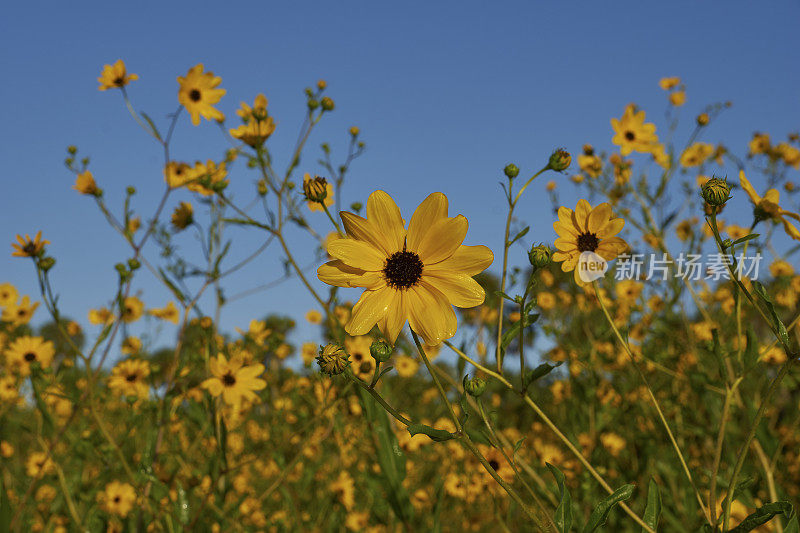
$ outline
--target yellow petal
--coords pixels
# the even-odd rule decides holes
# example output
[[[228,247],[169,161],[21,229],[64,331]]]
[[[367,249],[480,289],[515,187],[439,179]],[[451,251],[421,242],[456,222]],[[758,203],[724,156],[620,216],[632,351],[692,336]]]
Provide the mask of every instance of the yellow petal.
[[[423,276],[423,281],[433,286],[445,295],[451,305],[462,308],[468,308],[477,306],[483,303],[485,299],[485,290],[471,277],[466,275],[453,272],[442,272],[436,273],[426,272]]]
[[[800,241],[800,231],[790,222],[783,217],[782,220],[786,233],[793,239]]]
[[[212,396],[218,396],[222,393],[223,387],[221,380],[217,378],[209,378],[201,383],[201,387],[207,389]]]
[[[778,190],[774,189],[769,189],[762,199],[775,204],[778,205],[779,203],[780,194]]]
[[[553,223],[553,227],[555,231],[559,236],[568,238],[570,237],[574,239],[580,234],[579,232],[570,219],[569,221],[565,222],[559,220]]]
[[[384,336],[389,343],[394,344],[407,319],[407,311],[405,303],[405,291],[395,291],[384,319],[380,323],[380,328]]]
[[[390,250],[397,251],[402,250],[406,232],[404,228],[404,223],[399,209],[390,196],[385,192],[381,190],[377,190],[370,195],[367,201],[367,218],[371,224],[380,229],[387,238],[386,248]]]
[[[750,199],[753,204],[758,204],[761,199],[754,189],[751,184],[747,179],[743,170],[740,170],[739,175],[740,184]]]
[[[608,261],[612,260],[620,254],[627,250],[628,246],[625,241],[618,237],[614,237],[607,239],[603,239],[595,252],[604,259]]]
[[[392,303],[395,290],[387,286],[374,290],[368,290],[363,293],[358,301],[353,308],[351,317],[345,329],[349,334],[354,336],[367,334],[378,321],[383,319],[387,313],[390,305]]]
[[[378,271],[383,269],[387,256],[373,246],[363,241],[359,241],[351,239],[338,239],[329,243],[328,248],[328,253],[335,258],[342,260],[346,265],[367,271]]]
[[[435,223],[442,219],[447,218],[448,206],[448,199],[443,193],[437,192],[431,194],[418,206],[413,215],[409,224],[407,245],[410,250],[419,250],[425,236]]]
[[[609,203],[602,203],[592,210],[588,217],[587,224],[587,228],[588,232],[596,234],[609,220],[612,214],[612,209]]]
[[[434,223],[425,234],[418,247],[409,249],[418,253],[423,264],[433,264],[442,261],[455,253],[465,238],[468,227],[468,220],[459,214],[456,218],[443,218]]]
[[[381,230],[367,220],[355,214],[347,212],[341,212],[340,214],[346,234],[354,239],[367,242],[388,256],[397,251],[397,249],[390,248],[388,240]]]
[[[603,239],[612,237],[618,234],[623,228],[625,224],[625,220],[621,218],[613,218],[604,225],[596,234],[599,239]]]
[[[425,273],[443,271],[456,271],[471,276],[477,275],[482,272],[492,264],[494,258],[491,250],[487,247],[482,245],[474,246],[461,245],[450,257],[438,263],[431,265],[425,267]]]
[[[245,367],[241,368],[236,374],[237,380],[250,380],[255,378],[264,372],[265,368],[263,364],[255,364]]]
[[[554,243],[554,247],[558,250],[564,252],[570,252],[577,251],[577,241],[573,238],[565,238],[561,237],[556,239]]]
[[[558,209],[558,217],[560,222],[566,226],[573,227],[573,210],[563,206]]]
[[[349,266],[342,261],[337,259],[321,265],[317,270],[318,278],[326,284],[342,287],[362,287],[370,289],[377,289],[385,283],[381,272],[369,272]]]
[[[425,344],[430,345],[436,345],[454,336],[457,328],[457,320],[452,307],[445,296],[435,288],[425,283],[422,283],[407,290],[406,295],[409,312],[409,324],[414,331],[423,337]]]
[[[582,232],[586,231],[587,227],[587,219],[592,209],[591,205],[584,199],[580,199],[576,207],[573,217],[575,224]]]

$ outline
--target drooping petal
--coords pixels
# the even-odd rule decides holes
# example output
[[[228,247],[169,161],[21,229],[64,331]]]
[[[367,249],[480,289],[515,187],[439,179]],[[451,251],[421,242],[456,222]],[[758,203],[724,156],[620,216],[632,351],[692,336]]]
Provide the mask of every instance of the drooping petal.
[[[428,231],[440,220],[447,217],[448,207],[448,201],[446,196],[442,192],[437,192],[429,195],[417,208],[412,216],[409,224],[407,244],[410,250],[419,250],[420,246]]]
[[[741,186],[748,196],[753,204],[757,205],[761,199],[749,181],[746,177],[744,171],[740,169],[739,176],[740,184]]]
[[[341,260],[348,265],[366,271],[381,271],[387,258],[383,253],[373,246],[363,241],[359,241],[352,239],[338,239],[329,243],[328,248],[328,253],[333,257]]]
[[[437,273],[425,272],[423,276],[423,281],[431,285],[443,293],[451,304],[457,307],[464,308],[468,308],[477,306],[483,303],[485,299],[485,292],[482,286],[469,276],[464,274],[460,274],[453,272],[441,272]]]
[[[592,210],[588,217],[587,224],[587,228],[588,232],[596,234],[609,220],[612,214],[612,209],[610,203],[602,203]]]
[[[405,297],[406,291],[395,291],[386,314],[379,326],[384,336],[389,343],[394,344],[407,319],[407,311],[405,301]]]
[[[347,235],[354,239],[367,242],[388,256],[399,250],[390,247],[387,238],[379,228],[366,219],[352,213],[346,212],[339,212]]]
[[[402,249],[406,234],[403,221],[400,210],[390,196],[385,192],[381,190],[377,190],[370,195],[367,201],[367,218],[371,224],[380,229],[387,239],[387,243],[385,247],[389,250],[398,251]]]
[[[318,278],[326,284],[342,287],[362,287],[370,289],[376,289],[386,283],[381,272],[369,272],[349,266],[339,259],[328,262],[320,266],[317,270]]]
[[[453,255],[462,243],[466,235],[468,224],[466,217],[459,215],[456,217],[439,219],[426,233],[418,248],[409,248],[413,251],[416,251],[424,264],[433,264],[444,260]]]
[[[492,264],[494,257],[492,251],[487,247],[482,245],[474,246],[461,245],[451,256],[440,262],[430,265],[425,265],[425,272],[456,271],[471,276],[477,275],[482,272]]]
[[[782,222],[784,226],[786,232],[792,239],[800,241],[800,231],[789,221],[785,218],[781,218]]]
[[[780,203],[780,192],[776,189],[770,189],[766,191],[763,200],[770,202],[777,205]]]
[[[345,327],[346,332],[353,336],[367,334],[378,321],[384,318],[393,299],[395,290],[387,286],[378,289],[364,291],[358,301],[353,308],[351,316],[349,321]]]
[[[454,336],[457,329],[457,320],[452,307],[445,296],[438,290],[430,285],[423,282],[407,290],[406,295],[409,314],[409,323],[412,329],[424,338],[425,345],[436,345]]]

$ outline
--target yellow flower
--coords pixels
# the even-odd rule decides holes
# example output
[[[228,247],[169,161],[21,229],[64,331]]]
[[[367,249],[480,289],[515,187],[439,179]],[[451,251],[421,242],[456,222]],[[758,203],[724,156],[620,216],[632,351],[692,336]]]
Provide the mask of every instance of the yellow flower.
[[[355,504],[355,491],[353,479],[346,470],[342,470],[336,480],[329,485],[329,490],[334,493],[341,504],[348,510],[352,509]]]
[[[191,116],[192,122],[195,126],[199,125],[201,116],[206,119],[220,121],[224,120],[224,114],[212,106],[219,102],[227,90],[215,88],[222,82],[220,77],[216,76],[211,72],[205,72],[201,63],[190,69],[185,77],[178,76],[177,80],[180,85],[178,93],[179,103],[184,106]]]
[[[375,359],[371,356],[370,347],[373,339],[368,336],[356,336],[345,338],[345,345],[346,353],[349,354],[350,367],[354,375],[364,380],[368,380],[372,377],[376,364]]]
[[[42,368],[48,368],[52,361],[55,353],[54,344],[50,341],[46,341],[41,337],[21,336],[14,340],[5,351],[6,360],[8,365],[15,370],[22,376],[26,376],[30,374],[32,364],[38,362]]]
[[[212,160],[208,160],[205,164],[196,161],[194,168],[189,171],[188,178],[185,183],[188,190],[199,193],[204,196],[209,196],[214,194],[214,186],[227,186],[228,182],[225,178],[227,177],[227,171],[225,162],[218,164]]]
[[[244,102],[240,103],[240,108],[236,112],[239,117],[245,122],[249,122],[251,119],[262,120],[267,117],[267,111],[268,101],[265,95],[260,93],[254,98],[254,104],[252,108]]]
[[[751,156],[765,153],[769,152],[771,147],[769,134],[755,132],[753,137],[749,144],[749,155]]]
[[[688,147],[682,154],[680,158],[680,164],[685,167],[699,166],[714,153],[715,149],[713,145],[706,143],[695,143]]]
[[[39,305],[39,302],[30,303],[30,297],[26,295],[22,299],[21,301],[5,307],[0,315],[0,320],[10,323],[15,326],[26,324],[30,321],[32,317]]]
[[[104,91],[111,88],[123,88],[131,82],[138,79],[138,74],[127,74],[125,64],[120,58],[114,65],[104,65],[101,75],[97,79],[100,84],[98,89]]]
[[[137,321],[142,315],[144,308],[143,302],[134,296],[125,298],[122,313],[122,320],[126,323],[131,323]]]
[[[29,235],[26,234],[24,240],[20,235],[16,235],[19,244],[12,242],[12,247],[16,250],[11,255],[15,257],[35,257],[43,253],[45,245],[49,244],[49,241],[41,239],[41,231],[39,231],[32,240]]]
[[[604,448],[606,448],[612,456],[617,456],[626,448],[626,442],[624,438],[613,432],[609,432],[600,434],[600,441]]]
[[[174,324],[178,324],[179,320],[180,314],[174,302],[170,301],[164,308],[156,308],[148,310],[148,314],[157,318],[170,322]]]
[[[118,481],[114,481],[106,485],[105,489],[99,496],[100,502],[104,510],[108,513],[117,515],[124,518],[128,515],[133,508],[137,498],[134,487],[127,483],[121,483]]]
[[[452,306],[468,308],[480,305],[485,299],[484,290],[472,277],[486,269],[493,261],[492,251],[484,246],[465,246],[461,244],[466,234],[468,223],[464,216],[447,217],[448,199],[443,193],[434,193],[427,197],[415,211],[406,230],[399,208],[386,192],[376,191],[368,198],[366,219],[351,213],[341,212],[342,222],[349,238],[333,241],[328,246],[328,253],[335,258],[318,269],[318,278],[327,284],[344,287],[362,287],[366,289],[354,307],[345,329],[350,335],[365,335],[377,323],[388,341],[394,343],[407,319],[412,330],[420,334],[428,345],[436,345],[456,334],[457,322]]]
[[[5,307],[15,305],[18,297],[18,293],[14,285],[10,283],[2,283],[0,286],[0,307]]]
[[[150,369],[147,362],[139,359],[128,359],[117,364],[112,370],[108,383],[109,388],[117,394],[127,396],[143,399],[147,399],[149,395],[149,386],[146,380],[150,373]]]
[[[166,181],[170,188],[176,188],[182,186],[187,183],[187,181],[191,179],[191,166],[184,162],[170,161],[166,166],[164,170],[165,181]]]
[[[126,229],[126,234],[132,235],[137,232],[141,225],[141,220],[139,216],[134,216],[129,219]]]
[[[320,312],[316,309],[312,309],[307,312],[305,316],[306,320],[312,324],[320,324],[322,320],[322,316]]]
[[[675,91],[669,95],[669,100],[672,105],[678,107],[684,105],[686,99],[686,95],[685,91],[681,90],[682,91]]]
[[[595,154],[592,146],[587,144],[583,148],[583,154],[578,156],[578,164],[582,171],[592,178],[597,178],[602,172],[602,160]]]
[[[800,149],[790,145],[788,143],[782,142],[775,147],[775,153],[783,158],[785,164],[793,167],[796,169],[800,169]]]
[[[610,204],[603,203],[594,208],[585,200],[580,199],[574,211],[565,207],[560,207],[558,211],[559,220],[553,223],[554,229],[559,236],[554,243],[556,250],[553,255],[553,261],[562,262],[561,269],[565,272],[574,271],[574,278],[577,284],[583,287],[584,283],[579,276],[579,271],[576,267],[581,254],[587,251],[595,253],[608,262],[627,249],[627,243],[616,235],[621,231],[626,221],[620,218],[614,218]]]
[[[142,350],[142,344],[141,340],[137,337],[133,336],[128,336],[123,342],[121,348],[121,353],[128,355],[134,355],[138,353]]]
[[[91,324],[99,325],[101,324],[106,325],[110,323],[114,320],[114,316],[110,310],[106,308],[100,308],[98,309],[93,309],[88,312],[88,319]]]
[[[628,104],[621,119],[611,118],[611,124],[615,134],[611,141],[620,147],[620,152],[623,156],[629,154],[633,151],[642,152],[646,153],[651,151],[654,145],[658,142],[658,138],[655,133],[656,129],[655,125],[651,123],[645,123],[645,111],[640,111],[636,112],[636,107]]]
[[[253,120],[234,129],[230,129],[230,135],[235,138],[240,140],[246,144],[253,147],[257,147],[264,143],[269,136],[275,131],[275,125],[271,116],[264,120]]]
[[[0,377],[0,401],[7,402],[11,402],[16,401],[19,395],[18,386],[14,377],[10,376]]]
[[[266,388],[266,382],[256,376],[263,373],[265,368],[263,364],[258,364],[243,366],[243,362],[237,358],[232,358],[229,362],[222,353],[215,358],[211,359],[209,363],[209,368],[213,377],[209,378],[202,382],[201,386],[209,391],[212,396],[217,397],[221,395],[226,403],[233,406],[239,406],[243,400],[256,401],[259,397],[253,392]]]
[[[51,459],[46,452],[32,452],[26,462],[26,472],[29,477],[38,477],[54,472],[54,465]]]
[[[762,219],[769,218],[776,222],[782,222],[785,232],[792,238],[796,240],[800,240],[800,231],[786,218],[789,217],[800,221],[800,215],[783,210],[779,204],[779,191],[775,189],[769,189],[765,194],[763,198],[756,193],[753,187],[746,177],[744,171],[740,171],[739,176],[740,180],[740,184],[755,207],[755,217]]]
[[[171,224],[176,231],[181,231],[193,223],[193,208],[190,202],[181,202],[175,209],[171,217]]]
[[[323,198],[322,202],[327,208],[334,204],[334,192],[332,184],[323,178],[316,177],[312,178],[308,173],[304,173],[303,191],[306,196],[309,210],[314,211],[324,211],[320,201],[309,199],[312,198]],[[321,189],[324,185],[324,190]]]
[[[98,196],[101,194],[101,190],[98,188],[91,172],[87,170],[87,171],[78,174],[73,188],[82,194]]]
[[[309,366],[313,363],[314,359],[317,355],[317,345],[311,342],[307,342],[302,344],[301,351],[301,355],[303,362],[305,366]]]
[[[4,458],[9,458],[13,456],[15,451],[13,445],[12,445],[6,441],[0,441],[0,455]]]
[[[419,363],[411,357],[407,355],[400,355],[396,358],[394,366],[399,376],[406,378],[414,376],[417,372],[419,368]]]
[[[666,77],[659,80],[659,85],[661,89],[667,91],[672,89],[676,87],[680,84],[680,77]]]
[[[773,277],[790,276],[794,274],[794,267],[786,261],[782,260],[776,260],[770,265],[769,270]]]

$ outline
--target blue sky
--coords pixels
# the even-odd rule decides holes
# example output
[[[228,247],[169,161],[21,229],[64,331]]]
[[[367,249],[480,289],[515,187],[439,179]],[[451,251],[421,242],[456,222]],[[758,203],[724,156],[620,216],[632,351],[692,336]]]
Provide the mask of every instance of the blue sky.
[[[337,107],[313,135],[299,171],[318,172],[319,143],[328,141],[341,156],[351,124],[359,126],[369,150],[353,167],[344,192],[345,206],[379,188],[391,194],[407,216],[430,191],[446,192],[453,213],[463,213],[471,222],[466,244],[487,244],[500,255],[505,208],[498,182],[504,165],[513,160],[527,175],[540,168],[553,148],[563,146],[577,154],[584,142],[611,151],[609,118],[621,115],[625,104],[635,101],[664,132],[666,99],[657,82],[662,76],[680,76],[688,87],[688,101],[681,111],[686,125],[708,103],[730,100],[734,105],[709,130],[704,140],[724,143],[741,156],[754,130],[768,131],[777,140],[800,128],[800,6],[797,2],[733,3],[666,2],[565,3],[561,2],[415,2],[399,4],[368,2],[240,3],[222,10],[219,4],[174,2],[135,6],[104,2],[86,3],[79,7],[61,2],[46,8],[20,2],[7,6],[0,22],[1,99],[4,103],[0,149],[4,164],[0,202],[0,242],[11,242],[15,234],[42,230],[58,263],[52,276],[64,311],[86,325],[86,310],[106,303],[116,286],[115,263],[129,256],[123,241],[106,226],[92,202],[71,190],[74,179],[63,166],[66,145],[74,144],[93,159],[90,167],[112,206],[120,209],[125,186],[136,185],[135,208],[146,220],[163,190],[161,150],[133,123],[116,91],[98,92],[96,79],[103,65],[121,58],[141,78],[129,88],[134,104],[163,126],[176,105],[177,77],[200,61],[221,78],[228,92],[218,107],[232,119],[238,104],[264,91],[278,126],[270,144],[283,168],[304,113],[303,88],[324,77]],[[302,324],[302,314],[314,304],[298,283],[290,282],[234,303],[223,313],[222,328],[246,327],[249,319],[280,308],[301,320],[295,341],[313,340],[314,331]],[[552,216],[544,195],[545,181],[556,179],[566,204],[576,201],[576,187],[554,173],[535,183],[519,205],[519,213],[531,226],[531,240],[553,241]],[[176,130],[172,154],[183,160],[219,158],[225,144],[216,127],[206,122],[195,128],[184,114]],[[278,275],[279,249],[273,248],[230,282],[229,294],[270,281]],[[11,257],[8,243],[0,257],[0,280],[14,283],[23,293],[36,295],[35,277],[29,262]],[[150,305],[162,306],[170,296],[144,272],[134,286]],[[231,193],[245,201],[255,178],[240,165],[231,173]],[[232,257],[244,257],[257,243],[238,231]],[[322,216],[310,220],[319,231],[328,231]],[[194,249],[191,237],[178,240],[183,250]],[[524,259],[522,249],[511,258],[519,265]],[[312,245],[306,238],[295,245],[301,250]],[[744,197],[733,205],[746,209]],[[35,321],[46,318],[42,308]]]

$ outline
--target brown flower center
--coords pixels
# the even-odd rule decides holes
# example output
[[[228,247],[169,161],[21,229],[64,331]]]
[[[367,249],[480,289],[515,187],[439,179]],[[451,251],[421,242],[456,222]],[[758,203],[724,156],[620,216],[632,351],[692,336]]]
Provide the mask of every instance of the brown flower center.
[[[127,374],[125,378],[127,382],[131,382],[131,383],[136,381],[138,377],[136,374]]]
[[[222,381],[225,386],[230,387],[236,384],[236,379],[234,375],[230,372],[229,372],[222,376]]]
[[[192,89],[189,93],[189,97],[193,102],[197,102],[200,101],[201,97],[201,92],[197,89]]]
[[[25,361],[30,362],[34,361],[37,357],[35,353],[33,352],[26,352],[23,357]]]
[[[113,502],[115,503],[119,503],[121,500],[120,496],[116,496],[113,498]]]
[[[115,86],[120,86],[120,87],[124,85],[124,81],[123,77],[116,77],[113,82]]]
[[[488,461],[490,466],[494,469],[493,470],[497,471],[499,467],[499,464],[497,460],[496,460],[493,459]]]
[[[423,264],[420,258],[416,253],[408,251],[396,252],[388,258],[384,267],[383,272],[388,285],[393,288],[398,289],[406,289],[415,285],[421,277],[423,269]]]
[[[629,130],[624,133],[624,135],[625,139],[629,141],[633,141],[636,137],[634,132]]]
[[[583,252],[588,251],[593,252],[597,249],[599,244],[599,240],[595,233],[584,233],[579,235],[577,239],[577,246],[579,252]]]

